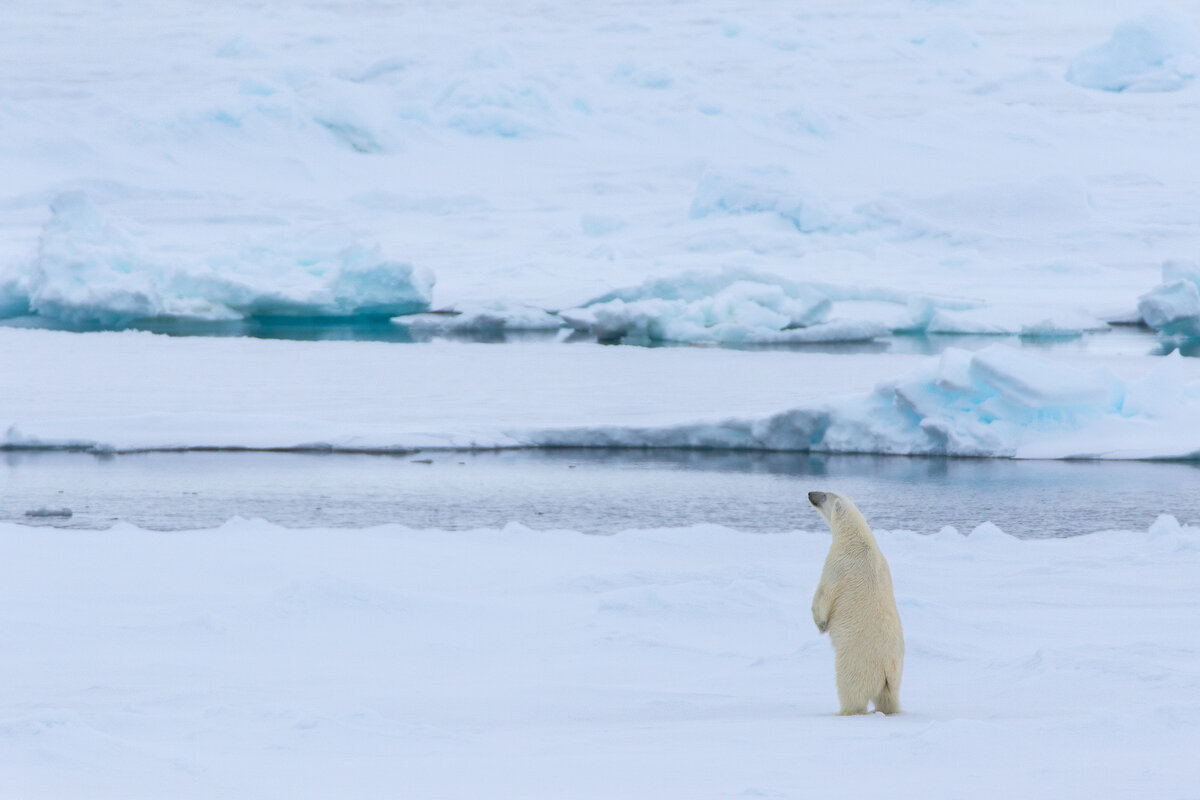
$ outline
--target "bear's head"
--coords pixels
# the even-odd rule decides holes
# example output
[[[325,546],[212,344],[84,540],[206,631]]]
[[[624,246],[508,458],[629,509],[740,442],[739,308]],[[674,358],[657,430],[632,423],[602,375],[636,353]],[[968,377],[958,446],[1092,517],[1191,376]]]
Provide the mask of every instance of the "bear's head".
[[[833,493],[814,491],[808,492],[808,498],[811,504],[815,507],[825,520],[832,525],[833,519],[835,515],[842,511],[845,501],[841,496]]]

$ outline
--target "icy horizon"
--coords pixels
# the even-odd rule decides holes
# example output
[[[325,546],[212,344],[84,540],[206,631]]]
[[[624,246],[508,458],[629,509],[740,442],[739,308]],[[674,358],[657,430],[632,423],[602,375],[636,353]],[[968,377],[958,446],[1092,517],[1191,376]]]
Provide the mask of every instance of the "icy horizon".
[[[551,326],[535,313],[574,310],[620,288],[737,272],[768,277],[767,284],[831,286],[832,313],[782,307],[759,287],[729,298],[727,285],[679,306],[651,302],[562,319],[602,336],[663,336],[672,341],[822,341],[870,338],[905,327],[947,332],[1063,336],[1139,319],[1139,298],[1156,287],[1163,263],[1200,261],[1194,130],[1199,20],[1189,3],[1166,3],[1148,17],[1139,4],[1060,4],[1033,26],[1020,6],[957,4],[859,5],[853,14],[718,2],[671,7],[600,3],[585,15],[521,3],[270,5],[238,2],[158,4],[132,26],[104,7],[63,1],[16,6],[0,38],[5,230],[0,249],[0,318],[118,329],[143,319],[228,320],[267,315],[337,318],[447,310],[494,327]],[[896,297],[942,297],[947,306],[895,307]],[[854,295],[886,302],[841,309]]]

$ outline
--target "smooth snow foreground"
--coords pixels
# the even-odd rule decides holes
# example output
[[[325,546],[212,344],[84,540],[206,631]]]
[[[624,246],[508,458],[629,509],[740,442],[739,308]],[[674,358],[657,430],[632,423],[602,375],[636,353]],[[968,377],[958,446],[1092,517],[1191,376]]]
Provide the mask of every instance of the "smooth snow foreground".
[[[257,521],[233,520],[219,529],[163,534],[120,525],[106,532],[64,532],[0,524],[0,621],[6,656],[0,662],[0,783],[10,797],[678,798],[882,796],[904,798],[1195,797],[1194,761],[1200,728],[1200,531],[1163,516],[1146,532],[1108,532],[1065,540],[1017,541],[987,523],[970,533],[877,532],[892,569],[908,647],[900,716],[837,717],[832,650],[810,622],[809,603],[830,538],[806,517],[797,485],[798,532],[760,536],[712,526],[595,536],[527,530],[420,531],[391,526],[362,530],[287,530]]]

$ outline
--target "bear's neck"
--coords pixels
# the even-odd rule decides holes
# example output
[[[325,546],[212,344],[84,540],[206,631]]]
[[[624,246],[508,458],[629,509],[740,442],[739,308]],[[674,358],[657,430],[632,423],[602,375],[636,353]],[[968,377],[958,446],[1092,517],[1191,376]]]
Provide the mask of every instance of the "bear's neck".
[[[834,542],[840,547],[849,548],[875,549],[876,545],[871,529],[860,515],[849,515],[838,525],[832,526]]]

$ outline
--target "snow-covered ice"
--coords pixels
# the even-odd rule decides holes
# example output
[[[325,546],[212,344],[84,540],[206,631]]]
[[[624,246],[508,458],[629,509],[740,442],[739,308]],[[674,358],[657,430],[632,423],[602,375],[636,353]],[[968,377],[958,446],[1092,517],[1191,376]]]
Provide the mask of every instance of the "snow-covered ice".
[[[1132,0],[1105,6],[1071,0],[1049,11],[1031,5],[888,3],[747,4],[717,0],[681,5],[599,3],[587,16],[526,2],[264,4],[224,0],[203,6],[175,0],[144,9],[136,24],[104,4],[55,0],[10,6],[0,37],[0,208],[0,316],[34,315],[62,326],[123,327],[144,315],[206,319],[278,314],[343,315],[474,309],[496,301],[548,311],[573,309],[620,287],[729,268],[804,284],[967,299],[985,316],[942,314],[938,327],[1033,335],[1066,333],[1129,315],[1139,297],[1155,285],[1159,263],[1200,252],[1200,189],[1192,132],[1197,126],[1194,3],[1167,0],[1151,18]],[[858,307],[857,336],[902,323],[894,304]],[[656,318],[642,310],[647,327],[679,327],[699,311],[669,308]],[[1079,86],[1098,83],[1173,92],[1097,91]],[[757,322],[734,335],[741,341],[772,337]]]
[[[551,342],[508,345],[437,343],[402,346],[371,342],[300,342],[169,337],[133,332],[80,335],[49,331],[0,329],[0,375],[40,375],[38,380],[0,397],[0,442],[8,448],[80,448],[101,451],[196,449],[319,449],[384,452],[416,448],[482,448],[536,446],[705,448],[1040,458],[1196,458],[1200,451],[1200,360],[1180,357],[1080,355],[995,344],[974,352],[951,348],[934,357],[881,353],[839,354],[785,351],[738,351],[713,348],[623,348]]]
[[[0,664],[0,775],[9,794],[32,797],[481,797],[559,798],[880,795],[900,797],[1192,797],[1194,749],[1200,733],[1199,531],[1164,515],[1147,530],[1099,533],[1065,540],[1021,541],[988,524],[960,533],[931,518],[922,532],[876,531],[893,575],[907,646],[900,716],[837,717],[832,650],[812,625],[809,604],[830,539],[802,505],[802,490],[824,486],[797,486],[798,531],[759,536],[710,525],[594,536],[521,527],[457,532],[388,526],[363,530],[290,530],[239,519],[214,530],[154,533],[123,525],[104,532],[64,532],[0,523],[0,618],[10,656]]]
[[[868,392],[880,379],[899,377],[922,360],[912,356],[866,355],[861,376],[848,376],[837,356],[814,354],[799,371],[787,352],[743,352],[703,348],[619,348],[588,344],[535,343],[509,346],[437,342],[413,347],[377,342],[300,342],[223,338],[177,338],[134,332],[86,334],[0,328],[0,376],[40,376],[0,396],[0,439],[6,446],[75,446],[122,450],[204,447],[392,450],[419,447],[491,447],[530,444],[512,435],[520,430],[569,425],[626,424],[662,425],[732,413],[767,414],[805,399],[818,402],[832,390],[840,393]]]

